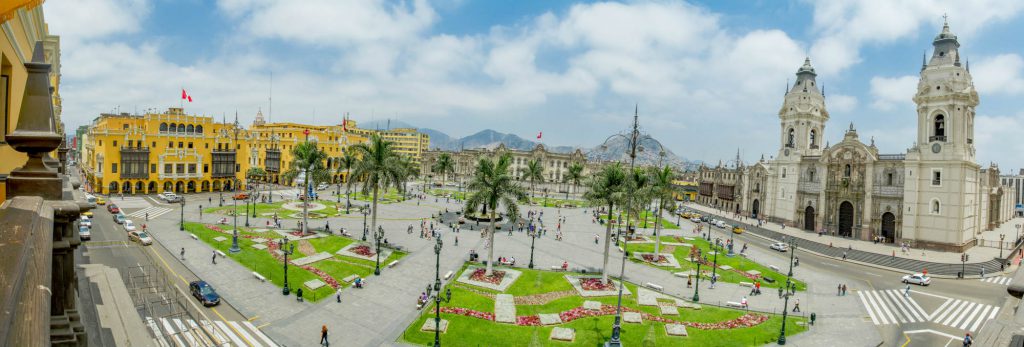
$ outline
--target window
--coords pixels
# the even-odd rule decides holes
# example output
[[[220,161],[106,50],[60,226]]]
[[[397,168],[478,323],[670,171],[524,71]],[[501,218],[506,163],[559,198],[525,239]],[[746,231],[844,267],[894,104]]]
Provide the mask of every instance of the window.
[[[157,168],[156,164],[151,164],[150,167],[150,173],[156,173]]]
[[[159,127],[159,131],[162,132],[167,132],[168,130],[168,124],[166,123],[161,123]]]
[[[816,131],[812,129],[811,131],[810,129],[809,144],[809,145],[813,146],[816,145]]]
[[[946,136],[944,134],[945,129],[944,118],[944,116],[940,114],[935,117],[934,124],[934,133],[936,137]]]
[[[170,132],[176,132],[177,130],[177,125],[175,123],[171,123],[168,130]]]
[[[852,171],[851,165],[850,164],[846,164],[844,170],[844,177],[848,178],[851,177]]]
[[[173,142],[168,142],[168,148],[174,148],[174,146]]]
[[[113,147],[117,147],[118,146],[118,142],[116,141],[117,140],[113,141]]]
[[[181,174],[185,173],[185,164],[176,164],[175,167],[175,172],[179,174]]]
[[[194,174],[196,173],[197,165],[195,164],[188,164],[188,173],[190,174]]]
[[[935,170],[937,171],[933,171],[932,185],[935,186],[940,186],[941,184],[941,171]]]
[[[155,142],[156,141],[152,142],[151,147],[156,148],[156,146]]]
[[[128,145],[126,146],[130,147],[128,148],[133,147],[133,142],[134,141],[130,140],[128,141]]]
[[[178,148],[184,148],[183,144],[185,143],[181,142],[178,142]]]
[[[127,130],[129,127],[129,125],[127,124],[123,124],[123,130]]]
[[[204,143],[204,148],[208,149],[209,148],[209,144],[208,143]]]
[[[190,124],[190,125],[187,126],[186,131],[189,133],[194,133],[194,126]]]
[[[164,164],[164,173],[167,174],[171,174],[172,172],[172,164]]]
[[[203,129],[202,125],[197,125],[195,128],[195,132],[198,134],[202,134],[203,133]]]
[[[815,169],[813,168],[809,168],[808,171],[808,180],[809,182],[813,182],[814,180]]]
[[[118,171],[118,164],[116,163],[112,163],[111,166],[111,172],[113,173],[117,173]]]
[[[786,178],[787,170],[786,168],[783,168],[782,173],[782,178]]]
[[[794,147],[795,145],[795,130],[791,128],[790,128],[788,132],[786,147]]]
[[[933,214],[939,214],[940,212],[940,202],[937,200],[932,200],[932,204],[931,211]]]
[[[894,185],[894,174],[890,172],[890,173],[887,174],[887,185],[890,186]]]
[[[193,142],[188,142],[188,145],[187,143],[189,149],[193,148]]]
[[[203,167],[203,172],[204,174],[209,172],[209,166],[208,164],[204,164]]]

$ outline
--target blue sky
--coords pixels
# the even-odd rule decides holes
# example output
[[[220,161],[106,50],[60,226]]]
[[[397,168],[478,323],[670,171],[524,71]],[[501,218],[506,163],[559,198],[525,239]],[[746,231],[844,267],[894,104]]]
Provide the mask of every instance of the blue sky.
[[[981,97],[976,128],[979,163],[997,162],[1004,172],[1024,167],[1024,144],[1016,137],[1024,128],[1020,99],[1024,96],[1023,1],[695,1],[618,2],[417,0],[404,1],[142,0],[48,0],[43,7],[52,34],[62,35],[62,90],[65,123],[73,127],[89,122],[101,112],[161,109],[177,105],[182,86],[195,98],[185,111],[215,116],[238,114],[248,124],[259,108],[267,114],[270,76],[273,72],[273,120],[337,124],[346,111],[357,121],[392,118],[462,137],[487,128],[531,138],[543,130],[545,144],[590,147],[628,125],[635,104],[639,104],[641,127],[683,157],[715,162],[740,150],[746,162],[778,152],[778,113],[785,85],[808,55],[817,70],[831,116],[825,139],[835,144],[852,121],[865,142],[874,137],[882,153],[902,153],[914,142],[916,117],[911,95],[915,92],[922,53],[930,54],[931,43],[947,13],[952,31],[960,37],[961,53],[970,59],[975,85]]]

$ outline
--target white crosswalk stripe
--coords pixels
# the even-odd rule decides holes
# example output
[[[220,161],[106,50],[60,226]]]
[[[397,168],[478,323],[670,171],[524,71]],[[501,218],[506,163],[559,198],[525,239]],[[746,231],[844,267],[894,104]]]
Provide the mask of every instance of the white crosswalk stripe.
[[[181,318],[161,318],[145,317],[146,324],[155,337],[156,345],[163,347],[177,347],[222,346],[253,346],[260,347],[264,346],[273,347],[279,346],[249,321],[236,322],[232,321],[226,322],[218,321],[198,323],[194,320]],[[211,333],[215,336],[211,338],[206,333]]]
[[[986,321],[994,318],[999,311],[999,307],[962,300],[956,299],[949,299],[930,315],[933,322],[963,330],[974,331],[982,326]]]
[[[1008,286],[1011,282],[1013,278],[1002,276],[994,276],[992,277],[985,278],[980,280],[984,282],[999,284]]]
[[[118,197],[113,197],[108,199],[108,203],[112,203],[117,205],[120,209],[131,208],[149,208],[152,204],[143,197],[124,197],[123,199]]]
[[[163,207],[153,206],[144,209],[126,214],[130,217],[134,217],[138,220],[144,219],[148,213],[149,219],[154,219],[168,212],[172,211],[172,209]]]
[[[874,325],[882,325],[921,322],[926,321],[929,316],[911,297],[905,297],[900,290],[891,289],[886,290],[859,291],[858,294]]]

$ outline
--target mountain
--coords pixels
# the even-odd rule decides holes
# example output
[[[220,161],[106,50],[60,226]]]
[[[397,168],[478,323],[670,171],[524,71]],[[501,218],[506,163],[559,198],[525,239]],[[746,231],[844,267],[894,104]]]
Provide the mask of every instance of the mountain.
[[[536,147],[537,142],[524,139],[516,135],[498,132],[490,129],[483,130],[471,135],[460,138],[454,138],[438,130],[426,128],[422,128],[418,130],[431,136],[431,142],[430,147],[451,151],[457,151],[463,149],[471,149],[482,148],[491,149],[496,148],[501,144],[510,149],[529,151]],[[555,146],[546,148],[550,151],[561,153],[568,153],[576,149],[575,147],[567,146]]]
[[[639,142],[641,149],[637,150],[636,166],[668,165],[679,169],[686,170],[694,169],[699,163],[691,162],[682,157],[677,156],[670,149],[662,147],[659,141],[648,135],[642,135]],[[627,138],[617,136],[610,139],[606,142],[593,148],[586,152],[588,160],[629,162],[629,142]],[[664,149],[664,157],[662,158],[660,154]]]
[[[458,139],[453,138],[442,132],[434,129],[426,128],[418,128],[419,131],[426,134],[430,137],[430,148],[433,149],[438,148],[446,150],[458,150]]]
[[[399,120],[379,119],[381,120],[373,120],[365,122],[358,122],[357,125],[360,128],[364,129],[383,130],[399,128],[417,128],[417,127]]]

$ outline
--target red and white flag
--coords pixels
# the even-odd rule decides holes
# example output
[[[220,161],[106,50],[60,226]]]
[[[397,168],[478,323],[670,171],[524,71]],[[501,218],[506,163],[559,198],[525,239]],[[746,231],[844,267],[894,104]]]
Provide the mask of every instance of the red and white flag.
[[[345,118],[343,118],[343,124],[342,122],[343,130],[343,131],[347,132],[347,117]]]
[[[188,102],[192,102],[192,97],[188,94],[187,93],[185,89],[182,89],[181,99],[183,100],[187,100]]]
[[[542,131],[538,133],[537,138],[537,139],[541,139],[542,137]]]

